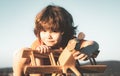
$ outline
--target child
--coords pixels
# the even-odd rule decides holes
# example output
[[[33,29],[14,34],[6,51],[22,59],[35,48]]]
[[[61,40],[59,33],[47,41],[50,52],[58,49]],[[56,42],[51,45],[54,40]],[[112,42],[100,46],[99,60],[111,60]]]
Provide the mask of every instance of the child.
[[[33,49],[38,50],[39,53],[43,54],[50,53],[49,49],[60,49],[60,48],[64,49],[66,46],[69,40],[75,37],[76,31],[76,27],[74,27],[74,24],[72,16],[67,10],[59,6],[52,5],[48,5],[48,6],[44,8],[41,12],[37,14],[35,21],[35,23],[34,34],[36,35],[36,39],[33,43],[31,47]],[[27,49],[25,48],[21,50],[15,55],[15,56],[13,64],[13,68],[14,76],[24,76],[23,71],[25,65],[29,65],[30,64],[30,60],[27,58],[21,58],[21,55],[24,49]],[[82,60],[86,60],[87,57],[89,57],[85,54],[78,51],[76,51],[73,55],[76,60],[78,59]],[[37,65],[48,64],[49,64],[48,59],[37,59],[36,57]],[[94,42],[90,41],[86,43],[85,46],[90,45]],[[40,74],[38,75],[36,74],[35,76],[40,76]]]

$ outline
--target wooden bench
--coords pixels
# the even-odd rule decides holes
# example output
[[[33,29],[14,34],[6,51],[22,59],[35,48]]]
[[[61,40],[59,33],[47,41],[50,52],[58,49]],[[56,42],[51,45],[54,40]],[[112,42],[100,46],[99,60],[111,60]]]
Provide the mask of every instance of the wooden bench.
[[[72,53],[77,50],[75,50],[76,42],[75,40],[72,40],[68,42],[68,44],[64,50],[62,50],[62,52],[58,50],[53,50],[49,55],[47,54],[41,54],[36,51],[38,50],[34,50],[28,49],[30,50],[24,50],[22,56],[22,57],[26,58],[30,58],[31,60],[31,64],[33,65],[29,65],[25,67],[24,72],[26,74],[43,74],[52,73],[52,76],[56,76],[56,74],[63,74],[67,76],[71,73],[73,73],[77,76],[83,76],[83,73],[103,73],[107,67],[107,65],[100,65],[96,64],[96,61],[95,60],[96,54],[95,54],[90,57],[89,58],[89,59],[91,63],[91,65],[81,65],[73,58]],[[36,66],[35,57],[45,58],[49,58],[51,63],[51,65],[46,65]],[[56,63],[55,58],[56,57],[58,57],[58,61]],[[76,64],[77,62],[77,66]]]

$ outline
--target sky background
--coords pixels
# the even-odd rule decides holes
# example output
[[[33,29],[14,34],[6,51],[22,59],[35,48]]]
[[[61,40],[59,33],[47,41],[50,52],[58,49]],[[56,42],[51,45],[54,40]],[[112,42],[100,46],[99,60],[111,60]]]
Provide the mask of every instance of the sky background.
[[[119,35],[120,29],[120,0],[0,0],[0,68],[3,67],[10,67],[12,66],[13,56],[15,52],[24,47],[30,47],[30,46],[35,39],[35,36],[33,32],[35,16],[40,11],[46,6],[50,4],[53,4],[58,5],[63,7],[72,14],[74,21],[75,26],[78,26],[78,30],[77,33],[80,32],[84,32],[86,36],[85,39],[88,40],[93,40],[99,43],[100,49],[99,47],[100,53],[96,60],[98,61],[102,61],[115,60],[120,61],[120,33]]]

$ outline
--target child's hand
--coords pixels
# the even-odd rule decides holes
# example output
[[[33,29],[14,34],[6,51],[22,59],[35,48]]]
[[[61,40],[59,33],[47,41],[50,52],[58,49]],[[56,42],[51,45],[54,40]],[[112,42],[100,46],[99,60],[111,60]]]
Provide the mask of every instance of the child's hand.
[[[93,41],[83,41],[81,45],[81,48],[86,48],[86,52],[90,53],[96,51],[99,47],[97,43]],[[82,53],[84,52],[76,51],[73,53],[73,57],[77,60],[78,59],[83,60],[87,60],[88,58],[88,54]],[[91,46],[89,49],[88,46]]]
[[[40,45],[42,46],[39,46],[35,49],[38,50],[39,53],[43,54],[50,53],[50,47],[49,47],[45,45]]]
[[[83,61],[87,60],[88,56],[88,55],[85,54],[78,51],[75,51],[73,54],[74,59],[76,60],[80,59],[78,60],[83,60]]]

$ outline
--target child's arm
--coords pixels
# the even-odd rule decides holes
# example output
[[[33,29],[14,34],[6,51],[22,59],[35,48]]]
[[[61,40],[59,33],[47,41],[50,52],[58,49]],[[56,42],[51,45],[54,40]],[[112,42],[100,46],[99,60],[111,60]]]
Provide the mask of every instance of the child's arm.
[[[13,76],[23,76],[23,71],[24,67],[27,62],[27,58],[22,58],[22,54],[23,50],[22,48],[20,51],[15,54],[13,61]]]
[[[81,47],[80,48],[81,50],[78,51],[75,51],[73,55],[75,59],[77,60],[77,59],[80,59],[80,60],[87,60],[87,59],[89,55],[92,55],[92,54],[94,51],[97,51],[99,47],[98,44],[95,41],[87,41],[87,40],[85,40],[81,43]],[[81,48],[82,48],[82,49]]]
[[[86,60],[87,60],[89,56],[90,56],[96,51],[99,49],[99,46],[97,42],[93,41],[84,40],[85,36],[86,35],[82,32],[81,31],[78,35],[78,38],[76,39],[80,40],[79,44],[80,43],[78,46],[78,49],[81,49],[79,51],[75,51],[73,55],[75,59]]]

